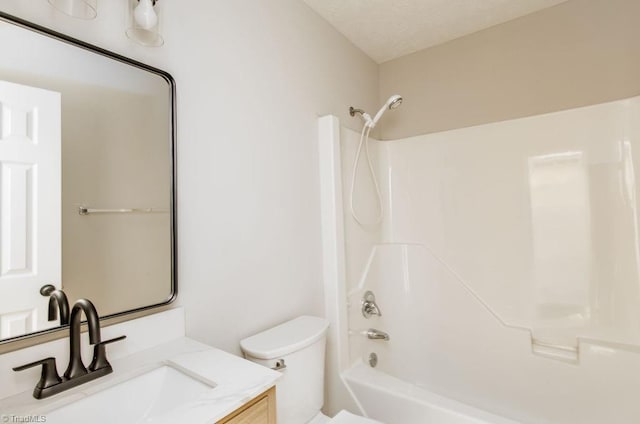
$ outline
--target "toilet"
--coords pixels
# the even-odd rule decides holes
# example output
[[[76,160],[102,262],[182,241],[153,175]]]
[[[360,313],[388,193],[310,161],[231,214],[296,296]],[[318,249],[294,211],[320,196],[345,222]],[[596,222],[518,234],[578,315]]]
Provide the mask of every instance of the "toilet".
[[[241,340],[240,345],[246,359],[283,372],[283,377],[277,382],[277,420],[279,424],[382,424],[377,421],[355,415],[343,410],[333,418],[326,417],[320,411],[324,402],[324,367],[326,336],[329,323],[326,319],[309,316],[301,316],[255,335]]]

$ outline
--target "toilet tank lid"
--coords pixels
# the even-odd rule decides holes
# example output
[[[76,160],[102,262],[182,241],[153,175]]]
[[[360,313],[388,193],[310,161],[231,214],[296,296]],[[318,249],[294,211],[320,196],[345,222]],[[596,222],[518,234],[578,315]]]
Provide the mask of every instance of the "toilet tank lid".
[[[329,325],[328,319],[310,316],[301,316],[252,336],[241,340],[240,344],[244,353],[252,357],[260,359],[274,359],[294,352],[309,346],[324,336]]]

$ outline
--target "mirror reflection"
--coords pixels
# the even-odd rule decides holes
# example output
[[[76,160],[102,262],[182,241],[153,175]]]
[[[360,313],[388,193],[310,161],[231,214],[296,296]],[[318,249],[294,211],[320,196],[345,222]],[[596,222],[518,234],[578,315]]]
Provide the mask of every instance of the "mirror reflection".
[[[0,21],[0,152],[0,341],[59,326],[59,319],[48,321],[49,292],[62,288],[71,303],[80,298],[91,299],[103,317],[171,301],[174,292],[172,188],[173,170],[173,82],[168,74],[117,57],[113,57],[4,21]]]

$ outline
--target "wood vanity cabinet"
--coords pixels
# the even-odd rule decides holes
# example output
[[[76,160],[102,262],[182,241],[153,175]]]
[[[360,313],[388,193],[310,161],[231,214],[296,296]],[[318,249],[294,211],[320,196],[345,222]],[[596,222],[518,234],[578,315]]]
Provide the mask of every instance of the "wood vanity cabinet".
[[[259,395],[221,420],[216,424],[276,424],[276,396],[275,387],[272,388]]]

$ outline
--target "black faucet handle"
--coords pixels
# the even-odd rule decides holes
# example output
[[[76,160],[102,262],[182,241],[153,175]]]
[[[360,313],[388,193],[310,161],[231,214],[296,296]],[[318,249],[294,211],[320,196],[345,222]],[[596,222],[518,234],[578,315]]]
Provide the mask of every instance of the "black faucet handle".
[[[126,339],[127,336],[126,335],[122,335],[114,338],[103,341],[102,340],[99,344],[105,345],[108,344]]]
[[[110,367],[110,365],[106,357],[106,352],[105,345],[125,339],[127,335],[124,335],[97,343],[94,346],[94,350],[93,359],[89,367],[89,371],[95,371],[103,368]]]
[[[21,371],[41,365],[42,367],[41,377],[36,386],[36,390],[50,387],[62,382],[62,380],[58,374],[54,357],[50,357],[13,368],[14,371]]]

